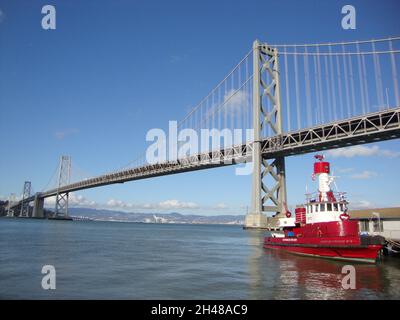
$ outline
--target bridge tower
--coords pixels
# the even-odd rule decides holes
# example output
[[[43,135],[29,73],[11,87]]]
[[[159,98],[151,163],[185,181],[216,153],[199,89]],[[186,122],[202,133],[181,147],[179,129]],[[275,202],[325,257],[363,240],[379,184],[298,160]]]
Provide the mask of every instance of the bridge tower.
[[[29,202],[24,200],[28,198],[29,198],[31,194],[31,182],[29,181],[25,181],[24,184],[22,196],[21,206],[20,213],[20,217],[29,217]]]
[[[267,227],[268,223],[267,218],[262,212],[274,212],[278,214],[282,212],[286,201],[285,160],[283,157],[268,160],[263,157],[261,151],[262,131],[268,128],[272,130],[273,134],[278,136],[283,133],[282,122],[279,71],[278,50],[256,40],[253,44],[253,127],[254,131],[253,154],[252,198],[251,205],[251,211],[246,215],[245,224],[245,228],[260,228]]]
[[[71,163],[71,157],[63,155],[65,156],[61,156],[60,161],[58,181],[58,185],[56,197],[55,208],[55,212],[54,216],[57,218],[68,217],[68,200],[69,196],[68,192],[62,192],[62,187],[70,183]]]
[[[13,205],[14,205],[16,201],[16,197],[15,193],[11,193],[11,195],[9,197],[7,211],[7,216],[10,217],[14,217],[14,210]]]

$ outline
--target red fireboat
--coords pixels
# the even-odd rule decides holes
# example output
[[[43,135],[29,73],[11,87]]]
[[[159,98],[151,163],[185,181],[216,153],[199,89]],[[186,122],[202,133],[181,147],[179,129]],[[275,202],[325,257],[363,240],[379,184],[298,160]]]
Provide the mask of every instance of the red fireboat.
[[[315,155],[313,179],[318,181],[318,189],[316,193],[306,195],[306,203],[295,208],[295,218],[286,207],[285,217],[279,219],[279,227],[282,232],[272,232],[270,236],[264,238],[264,248],[282,250],[297,254],[318,257],[371,263],[375,263],[379,252],[383,248],[384,238],[379,236],[360,235],[358,220],[350,219],[348,212],[348,203],[343,192],[332,192],[331,185],[336,177],[330,175],[330,163],[325,161],[323,155]]]

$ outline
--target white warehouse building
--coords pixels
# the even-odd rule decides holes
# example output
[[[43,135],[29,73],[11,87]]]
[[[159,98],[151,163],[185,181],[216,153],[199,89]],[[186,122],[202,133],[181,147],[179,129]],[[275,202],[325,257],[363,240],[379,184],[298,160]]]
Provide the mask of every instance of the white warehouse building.
[[[374,235],[379,235],[384,236],[386,240],[390,240],[400,242],[400,210],[399,206],[394,208],[381,208],[373,209],[353,210],[349,212],[350,218],[353,219],[360,219],[360,231]]]

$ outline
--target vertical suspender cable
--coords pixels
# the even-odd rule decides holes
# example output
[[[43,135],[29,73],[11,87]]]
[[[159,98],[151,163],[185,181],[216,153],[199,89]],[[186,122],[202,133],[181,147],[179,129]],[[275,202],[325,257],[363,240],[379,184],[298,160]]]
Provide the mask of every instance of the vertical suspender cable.
[[[300,116],[300,108],[299,91],[298,72],[298,65],[297,61],[297,57],[296,53],[294,56],[294,60],[295,78],[295,84],[296,100],[297,118],[297,129],[301,129]],[[295,53],[298,52],[297,51],[296,46],[295,49]]]
[[[325,54],[324,58],[325,74],[325,79],[327,91],[327,98],[328,104],[327,102],[328,110],[328,121],[332,121],[332,103],[331,90],[328,65],[328,58]]]
[[[393,82],[395,97],[395,106],[398,107],[400,106],[399,88],[398,83],[397,70],[395,57],[393,52],[391,52],[391,62],[392,74]],[[393,51],[393,44],[391,39],[389,42],[389,47],[390,51]]]
[[[347,64],[345,52],[345,47],[342,43],[343,61],[343,65],[344,83],[345,81],[344,85],[346,96],[346,102],[347,116],[350,117],[351,113],[350,95],[349,90],[348,73],[347,68]]]
[[[290,103],[289,88],[290,80],[289,82],[288,71],[288,66],[287,49],[285,45],[284,48],[284,53],[285,81],[286,101],[285,100],[286,105],[287,119],[287,131],[291,131],[291,126],[290,107]]]
[[[360,88],[361,102],[362,112],[363,114],[366,113],[365,102],[365,95],[364,88],[362,67],[360,51],[359,43],[357,42],[356,46],[357,50],[358,71],[359,77],[359,84]]]
[[[315,110],[316,114],[315,119],[315,125],[316,125],[321,122],[319,111],[320,110],[319,99],[320,99],[319,94],[318,72],[317,61],[317,57],[315,54],[313,58],[314,64],[314,81],[315,95],[314,93],[315,99]]]
[[[355,116],[356,114],[356,109],[355,94],[354,75],[353,68],[352,57],[353,56],[349,55],[349,59],[350,77],[351,92],[352,106],[352,112],[351,116]]]
[[[322,75],[322,71],[320,58],[319,51],[320,53],[319,46],[317,46],[317,63],[318,73],[319,93],[319,101],[320,111],[319,109],[320,117],[320,121],[323,122],[324,122],[325,116],[324,111],[326,108],[323,101],[323,94]]]
[[[239,104],[237,112],[238,113],[236,119],[236,126],[234,126],[238,129],[243,128],[242,122],[241,111],[242,107],[243,109],[244,99],[244,94],[243,90],[245,89],[240,89],[241,87],[241,64],[238,69],[239,70],[238,75],[238,85],[237,87],[240,92],[238,92],[240,98],[239,100]]]
[[[246,129],[248,125],[248,117],[249,107],[250,107],[248,102],[249,96],[248,90],[248,86],[247,83],[245,87],[246,97],[246,103],[244,113],[244,129]],[[246,59],[245,64],[245,81],[247,81],[249,76],[248,73],[248,59]]]
[[[366,58],[364,54],[362,54],[361,57],[362,64],[363,70],[363,80],[365,96],[366,110],[366,112],[369,112],[370,108],[369,92],[367,78],[366,65],[365,60]]]
[[[337,82],[339,101],[339,106],[338,111],[340,111],[339,118],[342,119],[345,117],[344,114],[343,98],[342,89],[342,79],[340,66],[339,55],[336,55]]]
[[[219,87],[218,90],[218,94],[217,101],[218,101],[216,105],[217,106],[216,111],[218,123],[217,126],[218,126],[218,130],[221,130],[221,112],[219,106],[224,103],[225,98],[223,95],[221,98],[221,87]]]
[[[223,106],[223,110],[224,122],[224,128],[228,128],[227,117],[227,106]],[[225,100],[228,95],[227,85],[227,81],[225,81],[224,86],[224,95],[225,99],[224,97]]]
[[[332,111],[333,120],[338,120],[337,115],[336,93],[335,87],[334,74],[334,67],[333,60],[332,49],[331,45],[328,46],[329,54],[329,62],[330,68],[329,68],[331,84],[332,107]]]
[[[231,132],[233,132],[234,126],[234,112],[235,106],[233,102],[230,103],[231,107],[230,109],[231,126]],[[234,87],[234,72],[231,77],[231,91],[230,95],[232,95],[236,94]],[[234,99],[233,97],[232,99]]]
[[[374,52],[373,56],[374,66],[375,75],[375,79],[377,94],[378,110],[380,110],[384,105],[383,91],[382,80],[380,64],[379,56],[376,52],[375,42],[372,42],[372,51]]]
[[[309,67],[307,51],[307,46],[303,49],[305,50],[304,61],[305,86],[306,94],[307,115],[307,124],[308,126],[312,126],[312,119],[311,100],[310,84]]]

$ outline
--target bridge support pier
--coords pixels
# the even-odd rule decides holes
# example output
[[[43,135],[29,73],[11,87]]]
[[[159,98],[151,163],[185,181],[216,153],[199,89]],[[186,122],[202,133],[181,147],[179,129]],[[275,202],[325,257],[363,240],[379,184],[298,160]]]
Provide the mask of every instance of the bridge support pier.
[[[39,194],[37,194],[35,195],[33,212],[32,218],[44,218],[44,198],[41,198]]]
[[[285,161],[283,157],[268,160],[262,157],[261,142],[262,138],[261,134],[264,129],[270,129],[271,133],[278,136],[283,133],[282,126],[280,88],[278,53],[276,48],[273,48],[256,40],[253,44],[253,127],[254,131],[253,154],[252,200],[251,211],[246,215],[244,228],[269,228],[268,219],[262,212],[273,212],[277,214],[282,213],[286,199],[285,166]],[[279,142],[277,146],[279,149]]]

